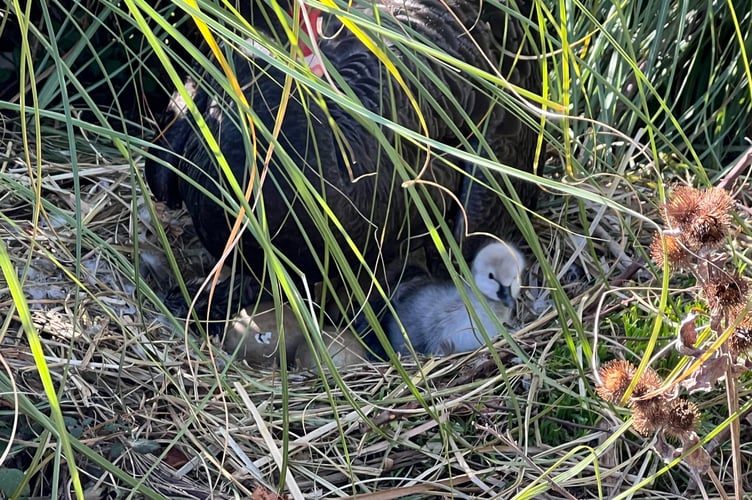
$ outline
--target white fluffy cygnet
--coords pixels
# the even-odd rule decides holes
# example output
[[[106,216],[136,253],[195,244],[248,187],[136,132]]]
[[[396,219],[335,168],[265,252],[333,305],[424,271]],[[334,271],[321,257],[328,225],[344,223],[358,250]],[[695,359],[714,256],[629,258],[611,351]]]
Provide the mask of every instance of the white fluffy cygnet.
[[[405,354],[410,352],[407,337],[415,352],[430,355],[444,355],[475,350],[485,344],[480,326],[491,339],[498,335],[497,322],[508,321],[520,291],[521,273],[524,267],[523,256],[513,247],[507,243],[493,242],[482,248],[474,258],[471,268],[475,283],[484,297],[478,297],[469,286],[465,286],[468,303],[464,301],[462,295],[453,282],[438,281],[423,277],[408,281],[397,288],[392,303],[399,321],[389,313],[384,323],[385,330],[395,351]],[[482,300],[486,303],[492,314],[484,307]],[[475,312],[474,316],[470,313],[469,307]]]

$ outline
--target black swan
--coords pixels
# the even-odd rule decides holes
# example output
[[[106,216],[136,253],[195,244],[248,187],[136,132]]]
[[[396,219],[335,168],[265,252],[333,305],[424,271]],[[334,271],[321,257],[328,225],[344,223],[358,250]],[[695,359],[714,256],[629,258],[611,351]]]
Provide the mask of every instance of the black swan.
[[[477,231],[501,235],[509,221],[499,195],[481,186],[487,179],[471,165],[447,166],[445,158],[396,135],[388,126],[375,127],[367,117],[354,115],[339,101],[320,97],[293,84],[288,99],[284,94],[285,73],[258,58],[254,59],[238,51],[231,61],[253,116],[256,136],[256,158],[250,160],[252,145],[247,143],[237,105],[217,80],[207,77],[196,89],[194,100],[242,189],[254,178],[251,218],[259,224],[246,230],[238,244],[247,268],[258,276],[266,272],[265,260],[271,247],[260,243],[258,227],[266,227],[277,254],[313,283],[322,279],[328,249],[322,232],[329,231],[345,255],[348,264],[378,267],[405,253],[404,243],[425,232],[426,224],[417,209],[415,199],[432,202],[444,212],[432,216],[459,221],[454,224],[457,235]],[[371,112],[447,145],[483,143],[473,136],[471,122],[481,131],[490,150],[480,154],[519,169],[532,171],[537,132],[504,107],[462,71],[389,41],[385,45],[411,93],[417,96],[424,122],[419,118],[407,93],[359,38],[330,15],[328,36],[318,39],[318,47],[335,82]],[[522,20],[532,12],[531,2],[519,2],[524,16],[515,17],[483,0],[378,0],[375,5],[383,24],[405,32],[435,50],[487,72],[498,72],[515,85],[539,94],[541,85],[539,63],[531,55]],[[219,259],[230,235],[238,204],[216,159],[190,117],[180,117],[159,138],[145,166],[146,179],[155,197],[173,207],[185,204],[201,240],[210,253]],[[270,33],[282,33],[269,6],[256,0],[247,16],[255,27]],[[402,183],[420,172],[421,178],[444,188],[404,189]],[[462,252],[469,261],[486,239],[469,237]],[[534,188],[526,185],[517,189],[526,207],[534,207]],[[282,99],[286,107],[276,140],[271,138]],[[451,196],[453,192],[464,205],[468,223],[466,228]],[[344,262],[328,261],[331,276]],[[275,147],[268,164],[263,164],[272,143]],[[212,86],[211,99],[204,86]],[[475,183],[462,170],[472,173]]]
[[[409,354],[412,348],[416,353],[440,356],[475,350],[485,344],[480,327],[492,338],[498,329],[495,323],[509,320],[514,303],[520,293],[521,275],[524,264],[523,257],[514,247],[506,243],[493,242],[481,248],[472,262],[472,274],[476,285],[483,297],[476,296],[470,286],[464,285],[468,303],[464,299],[463,295],[452,281],[439,281],[427,276],[419,276],[401,283],[396,289],[391,301],[395,314],[385,313],[384,329],[396,353]],[[470,313],[468,305],[474,314]]]

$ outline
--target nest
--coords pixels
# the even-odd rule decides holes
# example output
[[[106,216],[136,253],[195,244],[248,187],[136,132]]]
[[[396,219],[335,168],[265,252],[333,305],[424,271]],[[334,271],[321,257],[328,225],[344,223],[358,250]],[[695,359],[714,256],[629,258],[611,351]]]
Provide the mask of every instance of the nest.
[[[555,463],[556,474],[572,470],[583,460],[577,439],[549,446],[546,433],[552,423],[593,446],[604,433],[547,416],[562,397],[581,392],[580,370],[551,355],[565,345],[562,324],[571,329],[573,320],[560,318],[538,262],[530,263],[519,314],[523,328],[496,341],[494,349],[437,359],[403,359],[399,366],[365,361],[335,370],[322,365],[305,371],[249,366],[206,339],[166,320],[158,295],[173,285],[170,261],[164,255],[132,164],[95,157],[78,159],[81,199],[75,200],[73,177],[69,164],[43,162],[43,176],[31,176],[15,141],[7,140],[5,163],[0,166],[2,216],[0,235],[18,273],[75,448],[81,482],[91,495],[124,494],[135,489],[147,497],[190,498],[277,498],[278,494],[304,499],[379,493],[381,499],[411,494],[503,498],[536,485],[555,491],[582,486],[574,476],[553,485],[542,479],[544,469]],[[2,332],[2,361],[8,386],[1,400],[6,411],[0,422],[9,429],[18,416],[16,431],[3,433],[7,441],[24,444],[13,448],[3,466],[26,470],[31,463],[37,468],[28,481],[32,494],[49,495],[52,462],[48,436],[40,422],[49,421],[47,401],[36,362],[7,286],[0,284],[0,317],[7,317]],[[592,316],[599,289],[596,278],[629,274],[634,258],[626,254],[625,222],[602,207],[592,206],[594,241],[547,225],[538,232],[581,322]],[[193,269],[198,277],[213,264],[195,239],[183,212],[158,213],[180,269]],[[560,202],[540,210],[556,223],[581,209]],[[42,213],[34,216],[35,190],[42,192]],[[58,488],[69,488],[67,468],[61,467]],[[595,474],[592,465],[579,469],[581,474]],[[625,193],[621,201],[627,204],[633,194]]]

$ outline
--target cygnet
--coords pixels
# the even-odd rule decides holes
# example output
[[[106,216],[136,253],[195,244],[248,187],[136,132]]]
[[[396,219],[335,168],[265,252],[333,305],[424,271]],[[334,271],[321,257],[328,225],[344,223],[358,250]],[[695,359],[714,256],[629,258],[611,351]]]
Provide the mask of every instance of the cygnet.
[[[230,353],[238,351],[238,359],[243,359],[253,368],[280,366],[280,338],[276,312],[273,302],[259,304],[253,317],[244,309],[227,330],[223,345],[225,350]],[[310,350],[300,325],[290,307],[284,304],[281,311],[286,357],[289,365],[302,369],[314,369],[316,365],[314,356]],[[341,368],[364,361],[366,357],[365,350],[361,343],[350,330],[338,331],[332,327],[327,327],[326,331],[322,331],[323,340],[328,352],[336,366]]]
[[[496,241],[485,246],[476,254],[471,267],[475,283],[483,297],[478,297],[469,285],[465,286],[468,303],[463,300],[463,296],[453,282],[437,281],[428,277],[419,277],[401,284],[397,289],[391,302],[397,317],[387,313],[384,328],[395,351],[405,354],[411,352],[406,337],[416,353],[440,356],[475,350],[485,344],[480,328],[492,339],[499,334],[497,323],[508,321],[520,291],[521,273],[524,267],[524,260],[518,250],[509,244]],[[472,308],[475,314],[471,314],[468,308]],[[491,313],[483,306],[484,301]]]

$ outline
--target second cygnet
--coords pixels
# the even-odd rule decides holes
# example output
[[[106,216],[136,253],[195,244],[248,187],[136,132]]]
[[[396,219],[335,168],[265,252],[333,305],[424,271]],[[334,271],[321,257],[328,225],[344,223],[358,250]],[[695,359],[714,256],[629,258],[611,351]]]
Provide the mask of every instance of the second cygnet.
[[[226,333],[223,346],[230,353],[238,351],[238,358],[246,360],[249,365],[256,368],[279,366],[281,345],[280,326],[277,322],[277,315],[272,302],[260,304],[252,317],[245,309],[232,323]],[[290,307],[285,303],[280,312],[284,333],[286,356],[289,365],[302,369],[316,369],[316,364],[314,355],[309,347],[301,327]],[[351,331],[329,327],[321,332],[325,346],[335,366],[342,368],[354,364],[363,363],[366,358],[365,350],[362,344]]]
[[[453,282],[437,281],[427,277],[419,277],[401,284],[397,289],[391,302],[397,317],[387,313],[384,328],[395,351],[405,354],[410,352],[405,334],[416,353],[432,355],[444,355],[475,350],[485,344],[480,329],[481,327],[491,339],[498,334],[497,322],[507,321],[520,291],[521,273],[525,265],[521,254],[509,244],[494,241],[482,248],[475,257],[471,267],[474,280],[483,297],[479,298],[469,285],[465,287],[468,303],[463,300],[463,296]],[[484,298],[493,316],[487,310],[482,302]],[[472,308],[475,314],[471,314],[468,308]]]

